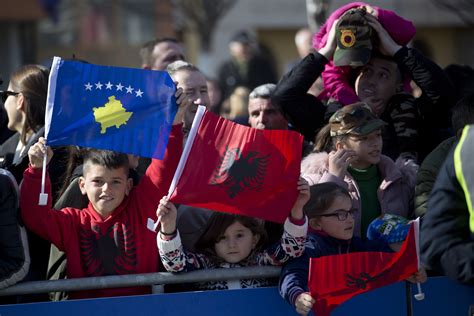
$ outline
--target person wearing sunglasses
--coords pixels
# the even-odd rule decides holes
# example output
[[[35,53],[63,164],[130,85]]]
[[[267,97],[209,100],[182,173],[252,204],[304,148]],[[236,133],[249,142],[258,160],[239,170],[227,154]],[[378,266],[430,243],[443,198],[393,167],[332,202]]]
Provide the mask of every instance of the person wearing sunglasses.
[[[36,65],[26,65],[12,73],[7,89],[0,91],[0,96],[8,119],[7,128],[12,131],[16,133],[3,143],[0,147],[0,167],[5,168],[11,172],[20,184],[23,172],[26,168],[28,162],[27,151],[29,145],[35,143],[44,131],[44,122],[49,71],[44,67]]]
[[[308,287],[309,259],[332,255],[336,255],[356,252],[375,251],[389,252],[398,251],[399,247],[397,243],[392,244],[379,240],[362,239],[354,236],[355,220],[357,210],[353,208],[350,194],[348,190],[334,183],[328,182],[310,186],[310,198],[303,209],[308,219],[309,229],[305,250],[302,256],[291,260],[283,267],[280,275],[279,290],[282,297],[293,306],[298,314],[307,316],[316,300],[310,295]],[[423,268],[408,279],[412,282],[426,282],[426,275]]]
[[[0,167],[9,171],[14,177],[18,184],[22,182],[24,172],[29,164],[28,153],[29,148],[37,142],[40,137],[44,136],[45,112],[48,86],[49,70],[41,65],[25,65],[13,72],[10,77],[7,89],[0,92],[0,96],[8,119],[7,128],[16,132],[0,146]],[[44,280],[49,257],[50,244],[33,233],[28,232],[31,252],[31,263],[30,270],[27,280]],[[66,151],[62,148],[55,148],[53,160],[48,169],[51,180],[53,196],[54,201],[61,184],[61,179],[66,170]],[[46,299],[48,295],[21,298],[22,302],[34,301]]]

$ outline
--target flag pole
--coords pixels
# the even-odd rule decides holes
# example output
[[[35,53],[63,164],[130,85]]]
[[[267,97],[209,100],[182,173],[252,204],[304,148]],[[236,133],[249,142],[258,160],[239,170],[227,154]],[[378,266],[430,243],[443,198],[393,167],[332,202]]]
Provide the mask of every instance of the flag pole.
[[[47,139],[49,132],[51,121],[55,98],[56,88],[56,83],[58,74],[58,70],[62,61],[60,57],[55,56],[52,63],[48,81],[48,87],[46,104],[45,115],[45,129],[44,136],[45,140]],[[46,168],[47,166],[47,147],[45,144],[45,150],[43,164],[41,186],[41,192],[40,192],[38,205],[47,205],[48,195],[45,191]]]
[[[195,115],[193,121],[189,134],[186,140],[185,145],[176,170],[169,189],[167,195],[168,199],[172,194],[175,189],[183,170],[196,135],[203,116],[205,115],[206,107],[202,105],[199,105]],[[159,217],[155,223],[151,218],[148,218],[147,223],[147,228],[155,233],[160,223],[161,217]]]
[[[413,221],[415,236],[416,250],[418,262],[418,269],[419,271],[422,267],[420,256],[419,237],[419,233],[420,227],[419,229],[420,222],[420,218],[418,217]],[[425,298],[425,294],[422,292],[421,285],[418,281],[417,283],[417,288],[418,292],[414,295],[414,298],[419,301],[423,300]]]
[[[45,193],[45,181],[46,177],[47,157],[47,148],[45,145],[45,151],[44,155],[42,171],[41,188],[41,192],[40,192],[38,205],[44,206],[42,205],[47,205],[48,195],[49,194]]]

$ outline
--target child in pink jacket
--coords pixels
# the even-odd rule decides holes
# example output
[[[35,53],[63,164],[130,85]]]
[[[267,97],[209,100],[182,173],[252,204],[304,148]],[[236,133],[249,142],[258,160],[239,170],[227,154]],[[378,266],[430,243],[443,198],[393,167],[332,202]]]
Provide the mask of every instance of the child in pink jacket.
[[[320,30],[313,38],[313,49],[318,50],[326,45],[328,34],[335,20],[341,17],[348,10],[359,7],[365,7],[366,12],[375,16],[397,44],[404,46],[414,37],[416,30],[412,22],[404,19],[393,12],[394,11],[385,10],[375,6],[371,6],[362,2],[354,2],[343,6],[332,13]],[[320,100],[333,99],[345,105],[354,103],[360,101],[355,92],[349,83],[349,79],[352,68],[348,66],[338,67],[334,65],[332,60],[326,66],[322,76],[324,84],[324,89],[319,96]]]

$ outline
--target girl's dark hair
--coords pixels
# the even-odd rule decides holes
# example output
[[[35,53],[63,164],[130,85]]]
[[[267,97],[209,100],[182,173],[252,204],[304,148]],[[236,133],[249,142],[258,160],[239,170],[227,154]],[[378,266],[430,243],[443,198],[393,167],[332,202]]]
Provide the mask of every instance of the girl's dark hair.
[[[23,125],[20,138],[23,143],[27,143],[27,136],[29,132],[37,132],[40,128],[44,126],[44,122],[48,85],[49,71],[47,68],[40,65],[25,65],[11,74],[10,81],[14,92],[18,92],[23,95],[25,104],[24,109],[26,117],[24,125]]]
[[[66,170],[62,179],[63,184],[60,190],[59,189],[58,197],[62,196],[64,192],[65,192],[76,175],[74,173],[75,169],[79,166],[83,164],[83,158],[85,153],[87,149],[74,146],[66,146],[67,153],[66,164]]]
[[[348,190],[332,182],[327,182],[310,186],[310,199],[303,208],[304,213],[308,216],[309,219],[313,218],[321,214],[329,208],[336,198],[342,195],[351,198]]]
[[[344,142],[347,139],[348,135],[332,136],[330,134],[330,124],[326,124],[325,126],[320,129],[315,138],[314,152],[326,152],[328,153],[335,149],[335,146],[336,142],[340,141]]]
[[[249,229],[255,235],[261,236],[254,250],[259,251],[266,242],[267,238],[267,234],[264,228],[264,221],[259,219],[250,217],[225,213],[214,212],[209,219],[206,227],[203,233],[195,244],[195,250],[206,255],[216,262],[222,261],[223,260],[217,257],[214,247],[219,238],[225,233],[226,229],[234,223],[238,222]]]
[[[85,152],[83,160],[84,164],[84,169],[83,173],[86,174],[86,169],[89,164],[95,165],[99,165],[111,169],[124,168],[128,178],[129,168],[129,162],[128,157],[126,154],[113,151],[105,150],[100,150],[90,149]]]

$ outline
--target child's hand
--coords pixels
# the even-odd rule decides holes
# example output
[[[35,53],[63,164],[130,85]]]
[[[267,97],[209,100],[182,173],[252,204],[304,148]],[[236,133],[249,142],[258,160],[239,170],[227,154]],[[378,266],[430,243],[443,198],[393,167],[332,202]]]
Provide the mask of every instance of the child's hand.
[[[377,18],[372,15],[368,14],[366,18],[369,24],[377,33],[379,40],[380,46],[379,44],[379,49],[382,54],[389,56],[393,56],[402,46],[398,45],[392,38],[386,30],[380,23]]]
[[[170,235],[174,233],[176,229],[177,210],[173,203],[169,202],[168,197],[164,196],[160,201],[157,211],[157,216],[160,220],[160,226],[161,224],[160,232]]]
[[[190,105],[191,104],[190,100],[185,93],[184,93],[182,88],[177,88],[175,95],[178,108],[178,110],[174,119],[173,124],[173,125],[177,125],[183,123],[183,120],[184,114],[187,109]],[[174,83],[177,85],[177,82]]]
[[[331,151],[329,154],[329,167],[328,169],[330,173],[342,179],[343,179],[349,165],[351,163],[358,158],[353,150],[349,150],[342,148],[335,151]]]
[[[369,14],[375,17],[378,17],[378,11],[373,7],[369,5],[363,5],[365,6],[361,6],[361,8],[364,8],[368,14]]]
[[[307,315],[311,310],[315,302],[314,298],[311,297],[310,293],[306,292],[302,293],[297,297],[295,302],[296,312],[301,315]]]
[[[37,140],[39,141],[29,148],[28,153],[28,154],[31,167],[37,169],[42,169],[43,165],[43,161],[45,152],[47,151],[47,164],[49,163],[53,155],[53,152],[51,148],[45,145],[46,141],[43,137],[41,137]]]
[[[303,219],[304,215],[303,214],[303,208],[310,198],[310,191],[308,182],[304,179],[305,178],[300,177],[297,184],[297,188],[299,191],[299,195],[291,211],[291,217],[298,220]]]
[[[325,56],[327,60],[332,60],[336,47],[336,42],[337,44],[336,37],[336,26],[340,19],[336,19],[333,23],[327,38],[326,45],[318,50],[318,51],[321,55]]]
[[[424,268],[421,268],[420,270],[411,276],[407,278],[407,282],[408,281],[412,283],[423,283],[427,281],[427,276],[426,272]]]

